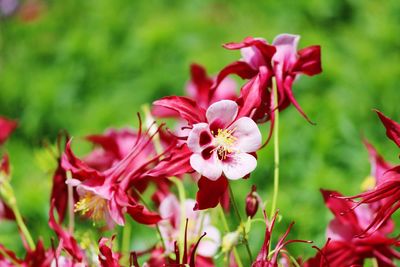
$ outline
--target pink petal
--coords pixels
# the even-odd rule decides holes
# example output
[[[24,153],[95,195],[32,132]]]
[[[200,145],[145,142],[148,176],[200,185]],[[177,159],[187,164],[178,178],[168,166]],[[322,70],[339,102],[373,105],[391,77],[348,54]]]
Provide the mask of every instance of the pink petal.
[[[223,79],[216,89],[210,103],[214,103],[220,100],[226,99],[231,100],[233,100],[237,98],[237,88],[238,86],[236,82],[232,78],[228,77],[224,78],[226,79]]]
[[[217,157],[214,152],[211,157],[209,159],[205,159],[199,154],[193,154],[190,158],[190,163],[193,169],[195,170],[203,176],[204,176],[209,179],[214,181],[221,177],[222,173],[222,168],[221,163],[217,158]]]
[[[221,239],[221,235],[217,228],[216,228],[212,226],[208,226],[203,229],[202,232],[207,232],[206,236],[202,239],[197,250],[197,253],[202,256],[206,257],[210,257],[214,256],[217,252],[220,245]]]
[[[242,178],[251,172],[255,169],[257,165],[257,161],[255,157],[249,154],[245,153],[234,153],[229,156],[227,160],[222,161],[222,168],[225,175],[228,179],[235,180]]]
[[[262,142],[262,137],[256,123],[251,119],[247,117],[242,117],[233,123],[228,129],[234,129],[233,136],[237,139],[234,145],[238,152],[253,152],[257,151],[260,147]]]
[[[299,35],[285,34],[281,34],[276,37],[273,42],[273,45],[276,46],[277,51],[276,52],[272,59],[274,61],[287,66],[295,63],[297,55],[297,48],[300,37]]]
[[[241,49],[241,53],[243,61],[244,61],[250,65],[253,69],[258,70],[259,67],[264,65],[266,64],[262,54],[255,46],[251,46],[249,47],[245,47]]]
[[[195,153],[199,153],[205,148],[203,147],[207,145],[211,142],[212,138],[210,133],[208,132],[210,131],[207,123],[198,123],[193,126],[193,128],[189,134],[187,141],[187,144],[190,150]],[[205,139],[209,138],[209,141]]]
[[[218,123],[218,127],[220,128],[224,128],[228,126],[233,122],[236,117],[238,113],[238,106],[235,101],[229,100],[222,100],[213,104],[207,109],[206,116],[207,120],[209,124]]]
[[[160,216],[164,219],[169,219],[172,217],[176,217],[179,221],[180,211],[180,207],[179,203],[177,199],[174,195],[171,194],[165,198],[161,203],[159,209]]]

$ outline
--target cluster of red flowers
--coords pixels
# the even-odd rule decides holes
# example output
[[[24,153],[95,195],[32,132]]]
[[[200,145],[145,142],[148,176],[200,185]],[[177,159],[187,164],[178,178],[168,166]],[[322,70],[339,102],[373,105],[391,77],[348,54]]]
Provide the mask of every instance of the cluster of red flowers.
[[[224,264],[231,266],[244,266],[235,247],[246,244],[252,267],[294,266],[361,266],[365,258],[375,257],[379,266],[395,266],[391,260],[400,256],[393,248],[398,240],[387,236],[394,230],[394,224],[390,217],[400,205],[398,201],[400,166],[393,167],[382,159],[370,144],[366,143],[371,156],[376,187],[357,196],[346,198],[336,192],[321,190],[326,204],[335,216],[328,228],[328,241],[322,249],[317,249],[317,256],[306,261],[296,260],[286,251],[286,245],[295,242],[311,243],[303,240],[286,240],[292,224],[273,248],[270,240],[278,213],[273,210],[271,219],[267,218],[264,205],[254,186],[246,198],[247,223],[241,219],[229,184],[231,180],[247,179],[257,166],[257,151],[267,144],[274,131],[276,116],[291,104],[309,121],[293,95],[293,83],[302,74],[310,76],[321,73],[320,46],[312,46],[299,50],[297,48],[300,36],[282,33],[270,45],[265,39],[248,37],[239,43],[228,43],[223,46],[230,50],[240,50],[242,58],[226,66],[214,77],[210,77],[202,66],[193,64],[191,68],[191,78],[186,87],[186,96],[168,96],[154,101],[151,110],[146,112],[144,123],[138,113],[139,129],[109,129],[103,134],[86,136],[86,140],[93,144],[93,150],[84,157],[77,157],[70,146],[75,142],[65,134],[60,136],[58,142],[59,155],[50,199],[49,226],[58,238],[58,244],[52,239],[52,247],[46,248],[40,239],[35,244],[19,213],[11,186],[8,156],[3,154],[0,172],[0,219],[16,220],[26,252],[25,258],[20,258],[0,244],[0,266],[139,266],[139,262],[148,267],[167,266],[215,266],[215,259],[224,254]],[[159,240],[144,252],[131,251],[130,246],[114,251],[112,245],[119,236],[103,237],[95,244],[80,243],[74,235],[74,218],[78,215],[91,221],[102,231],[117,229],[117,225],[126,227],[126,215],[141,224],[148,225],[157,230]],[[263,211],[266,227],[264,243],[257,257],[253,261],[248,244],[249,225],[260,206]],[[400,146],[400,126],[378,112],[386,127],[388,136]],[[0,118],[0,146],[4,143],[16,126],[15,122]],[[230,231],[223,214],[234,208],[241,222],[236,230]],[[198,188],[195,199],[186,198],[183,181],[187,175]],[[153,118],[175,118],[177,127],[173,130],[155,122]],[[224,229],[217,227],[210,209],[219,208]],[[264,140],[257,124],[269,122],[270,129]],[[231,75],[236,75],[245,80],[239,92]],[[362,199],[354,204],[347,199]],[[152,196],[147,201],[144,196]]]

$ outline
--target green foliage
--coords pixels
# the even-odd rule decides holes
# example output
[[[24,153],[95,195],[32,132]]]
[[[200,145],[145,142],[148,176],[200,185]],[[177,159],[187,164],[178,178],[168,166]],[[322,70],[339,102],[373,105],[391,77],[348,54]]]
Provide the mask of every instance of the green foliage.
[[[0,114],[19,120],[20,126],[7,146],[13,167],[13,183],[18,199],[18,203],[34,236],[43,235],[46,241],[51,234],[46,226],[51,176],[46,167],[47,155],[41,148],[44,140],[54,142],[60,129],[65,129],[72,135],[77,137],[100,132],[107,128],[134,124],[135,114],[143,103],[149,103],[164,95],[183,94],[183,88],[188,76],[188,67],[191,62],[203,63],[212,74],[241,55],[221,48],[221,43],[241,40],[247,35],[264,37],[270,40],[281,32],[296,33],[302,36],[301,47],[319,43],[322,47],[323,73],[315,78],[303,77],[295,84],[295,93],[301,106],[318,126],[309,125],[292,106],[281,115],[281,181],[278,205],[283,218],[275,233],[285,230],[290,221],[297,221],[290,237],[314,240],[321,246],[324,241],[324,231],[330,216],[322,201],[318,188],[337,189],[349,194],[358,192],[361,182],[369,173],[368,156],[361,142],[362,135],[370,139],[387,158],[396,162],[398,151],[385,137],[384,131],[372,109],[378,108],[394,119],[400,120],[400,97],[397,80],[400,75],[400,2],[393,0],[385,1],[335,0],[313,1],[223,1],[200,0],[188,1],[134,1],[122,0],[52,1],[44,1],[41,15],[35,21],[25,22],[18,15],[0,20]],[[244,198],[253,183],[257,184],[261,195],[269,204],[272,194],[273,172],[272,145],[259,154],[259,165],[251,179],[232,183],[240,208],[244,210]],[[0,242],[11,248],[22,248],[13,224],[0,222]],[[264,231],[262,225],[255,224],[250,235],[253,254],[259,249]],[[303,252],[303,246],[298,246],[293,252]],[[133,236],[136,230],[142,227],[134,224]]]

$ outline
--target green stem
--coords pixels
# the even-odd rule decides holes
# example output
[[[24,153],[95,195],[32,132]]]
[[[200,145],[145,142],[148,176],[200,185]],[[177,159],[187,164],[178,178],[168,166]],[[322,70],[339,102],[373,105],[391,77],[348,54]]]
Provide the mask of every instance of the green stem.
[[[142,195],[137,189],[133,188],[132,188],[134,192],[138,195],[140,200],[144,206],[145,206],[147,210],[152,211],[147,203],[144,199]],[[157,223],[156,226],[156,227],[160,242],[161,242],[163,248],[165,249],[165,243],[163,238],[159,227]]]
[[[35,245],[33,240],[23,220],[19,210],[16,204],[16,202],[12,203],[9,204],[11,204],[10,207],[12,210],[15,216],[16,222],[21,231],[26,239],[27,242],[31,250],[35,250]]]
[[[253,262],[253,260],[251,252],[247,238],[246,230],[245,227],[242,227],[244,224],[241,218],[241,216],[237,205],[235,199],[233,192],[233,191],[230,184],[228,184],[229,189],[230,193],[230,198],[234,208],[236,215],[240,222],[240,224],[243,229],[243,237],[247,252],[251,263]]]
[[[219,211],[222,222],[223,225],[226,232],[227,233],[231,232],[230,231],[227,221],[226,217],[225,216],[224,211],[221,205],[218,206],[218,211]],[[243,264],[237,251],[236,247],[234,247],[233,250],[234,257],[236,262],[238,266],[239,267],[243,267]],[[228,256],[229,258],[229,255]]]
[[[4,251],[0,248],[0,255],[3,255],[4,258],[8,260],[13,264],[15,265],[13,266],[22,266],[21,264],[17,262]]]
[[[274,188],[272,202],[270,217],[271,221],[276,211],[276,209],[279,187],[279,116],[278,101],[278,97],[276,81],[277,80],[273,79],[273,94],[274,100],[275,118],[274,127],[273,131],[274,141]]]
[[[122,246],[121,251],[123,254],[127,262],[129,262],[129,257],[131,241],[131,232],[132,228],[130,223],[128,222],[124,225],[123,229],[122,238]]]

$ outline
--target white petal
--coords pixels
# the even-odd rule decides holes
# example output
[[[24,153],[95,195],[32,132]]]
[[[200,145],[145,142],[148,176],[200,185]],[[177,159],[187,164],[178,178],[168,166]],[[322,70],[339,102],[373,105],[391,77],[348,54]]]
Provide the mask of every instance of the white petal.
[[[219,230],[212,226],[207,226],[209,227],[204,228],[202,232],[206,232],[207,233],[205,237],[200,241],[199,246],[197,251],[199,255],[206,257],[210,257],[214,256],[217,252],[220,245],[221,240],[221,236]]]
[[[217,121],[221,128],[224,128],[228,126],[233,122],[237,115],[238,111],[238,106],[235,101],[229,100],[223,100],[216,102],[210,106],[207,110],[206,115],[207,120],[210,124]]]
[[[234,153],[230,155],[229,156],[226,160],[222,161],[222,168],[225,175],[228,179],[232,180],[236,180],[242,178],[251,172],[255,169],[257,165],[257,161],[255,157],[249,154],[245,153]]]
[[[239,153],[246,152],[254,152],[258,150],[261,146],[262,138],[260,131],[256,123],[251,119],[247,117],[242,117],[233,123],[229,128],[233,130],[233,137],[237,138],[235,142],[234,147]]]
[[[205,145],[200,145],[200,137],[203,131],[204,132],[208,132],[210,136],[210,140],[212,140],[211,133],[210,134],[209,131],[208,124],[206,123],[199,123],[194,125],[193,124],[193,128],[190,132],[187,140],[187,144],[190,150],[195,153],[199,153],[203,150],[203,146]]]
[[[169,219],[173,216],[179,218],[180,214],[180,206],[178,201],[175,195],[171,194],[169,195],[163,199],[160,205],[159,210],[160,216],[164,219]]]
[[[200,154],[193,154],[190,158],[190,163],[193,169],[202,175],[209,179],[214,181],[221,177],[222,173],[222,168],[221,163],[216,157],[215,153],[213,153],[213,155],[208,159],[207,160],[203,158]]]

